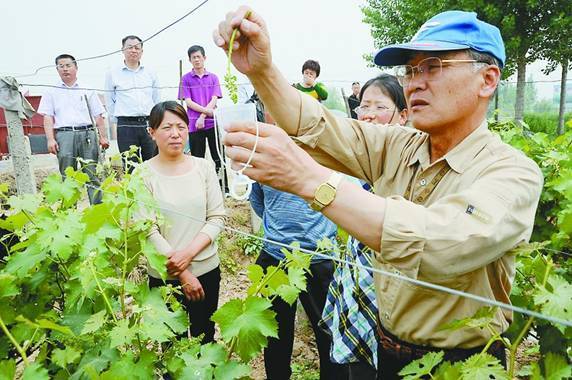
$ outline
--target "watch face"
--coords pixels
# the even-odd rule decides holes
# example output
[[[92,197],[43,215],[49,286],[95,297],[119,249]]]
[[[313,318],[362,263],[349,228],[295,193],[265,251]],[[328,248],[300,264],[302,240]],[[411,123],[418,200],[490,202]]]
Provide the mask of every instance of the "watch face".
[[[334,199],[336,194],[336,189],[327,184],[321,184],[315,196],[316,200],[325,206],[330,204]]]

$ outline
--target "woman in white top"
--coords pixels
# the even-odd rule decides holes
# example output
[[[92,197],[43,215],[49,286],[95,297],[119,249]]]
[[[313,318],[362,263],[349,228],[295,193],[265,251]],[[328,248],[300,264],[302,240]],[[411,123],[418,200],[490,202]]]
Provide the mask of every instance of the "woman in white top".
[[[156,221],[148,239],[153,243],[159,252],[169,257],[167,264],[168,282],[174,285],[181,285],[185,296],[180,299],[189,314],[191,337],[204,334],[203,343],[212,342],[214,338],[214,324],[210,319],[218,305],[220,277],[219,260],[215,240],[224,225],[225,210],[214,164],[204,159],[185,155],[184,151],[188,138],[188,119],[185,109],[175,101],[165,101],[154,106],[149,116],[149,132],[158,147],[158,155],[140,165],[138,170],[142,170],[145,183],[160,207],[164,219]],[[154,287],[165,285],[156,272],[149,268],[149,286]]]

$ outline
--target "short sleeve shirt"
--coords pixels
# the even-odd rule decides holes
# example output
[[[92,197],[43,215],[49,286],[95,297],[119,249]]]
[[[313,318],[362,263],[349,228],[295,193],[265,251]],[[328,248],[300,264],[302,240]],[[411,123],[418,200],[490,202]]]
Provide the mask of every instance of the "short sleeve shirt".
[[[81,87],[76,80],[75,85],[69,86],[62,82],[53,88],[50,88],[42,97],[37,112],[40,114],[54,117],[54,129],[66,126],[78,126],[91,125],[90,110],[93,117],[101,116],[106,112],[98,96],[95,91],[86,89],[86,87]],[[90,108],[88,109],[88,103]]]
[[[222,95],[218,77],[214,74],[206,71],[202,77],[196,74],[194,70],[182,76],[178,99],[190,99],[194,102],[202,106],[206,106],[211,100],[213,96],[221,99]],[[196,132],[195,122],[202,113],[193,110],[189,107],[187,107],[187,112],[189,119],[189,132]],[[214,127],[214,119],[207,116],[205,120],[204,129],[209,129]]]

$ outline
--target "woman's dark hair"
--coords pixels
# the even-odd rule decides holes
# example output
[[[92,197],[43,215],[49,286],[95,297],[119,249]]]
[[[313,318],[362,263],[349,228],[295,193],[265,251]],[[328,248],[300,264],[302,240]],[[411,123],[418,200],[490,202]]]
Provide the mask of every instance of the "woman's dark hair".
[[[320,73],[320,65],[318,61],[312,60],[311,59],[304,62],[304,63],[302,67],[302,73],[307,69],[309,69],[315,72],[316,73],[316,77],[319,77]]]
[[[390,98],[396,106],[399,112],[408,108],[405,99],[402,87],[395,76],[388,74],[380,74],[380,75],[367,81],[362,87],[359,95],[359,99],[362,99],[364,93],[368,87],[373,86],[379,88],[382,92],[384,94]]]
[[[152,109],[150,113],[149,120],[149,127],[154,130],[158,128],[162,121],[166,112],[171,112],[183,120],[188,126],[189,120],[187,114],[184,108],[180,104],[175,101],[165,101],[155,105]]]

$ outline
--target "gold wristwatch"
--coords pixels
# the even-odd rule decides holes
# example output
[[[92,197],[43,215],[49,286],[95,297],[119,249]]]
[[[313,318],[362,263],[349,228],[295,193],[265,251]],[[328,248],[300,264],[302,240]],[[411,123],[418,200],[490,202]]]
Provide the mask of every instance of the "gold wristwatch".
[[[330,176],[327,181],[319,185],[314,194],[314,198],[309,206],[316,211],[321,211],[325,207],[332,203],[335,198],[338,186],[342,178],[342,174],[334,171]]]

